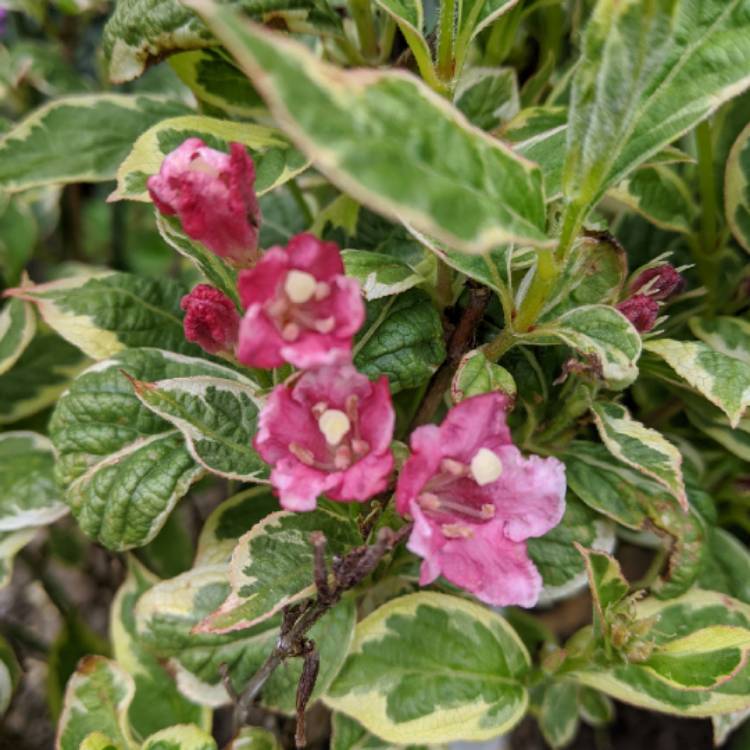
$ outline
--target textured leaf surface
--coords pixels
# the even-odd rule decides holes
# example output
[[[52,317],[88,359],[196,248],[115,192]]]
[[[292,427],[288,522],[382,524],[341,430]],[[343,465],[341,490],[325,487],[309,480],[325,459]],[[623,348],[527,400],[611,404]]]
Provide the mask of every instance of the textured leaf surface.
[[[155,381],[151,383],[137,381],[134,386],[138,399],[153,412],[177,428],[184,435],[188,449],[195,460],[211,472],[227,478],[242,481],[253,481],[267,474],[267,466],[252,447],[252,441],[257,430],[257,421],[260,404],[257,389],[235,380],[204,376]]]
[[[30,542],[37,532],[38,527],[33,527],[5,532],[0,532],[0,590],[10,583],[13,570],[13,565],[15,556],[26,544]]]
[[[454,104],[467,118],[475,126],[488,131],[496,129],[500,124],[516,115],[519,108],[519,101],[517,79],[515,70],[511,68],[483,68],[475,67],[468,70],[459,81],[454,97]]]
[[[747,362],[713,349],[701,342],[681,341],[670,339],[654,339],[643,344],[646,349],[664,359],[675,372],[695,389],[724,412],[729,419],[732,427],[736,427],[750,402],[750,373]]]
[[[39,185],[79,182],[99,182],[113,179],[120,163],[130,150],[137,137],[155,122],[184,113],[187,107],[177,102],[141,95],[97,94],[60,99],[45,105],[28,116],[0,140],[0,188],[10,191],[26,190]]]
[[[615,558],[603,552],[578,546],[578,550],[584,559],[589,579],[590,587],[595,607],[602,622],[606,622],[608,611],[611,607],[620,603],[629,592],[629,584],[623,575],[619,564]]]
[[[198,137],[212,148],[228,152],[230,142],[240,142],[248,148],[255,164],[256,174],[255,190],[260,195],[271,190],[297,174],[307,166],[307,161],[277,130],[249,123],[240,123],[197,115],[187,115],[162,120],[141,134],[122,163],[117,170],[117,188],[108,200],[124,199],[148,201],[147,178],[158,172],[164,158],[189,137]]]
[[[445,357],[445,348],[440,318],[428,295],[420,290],[414,289],[399,295],[376,300],[367,304],[367,318],[357,337],[354,348],[354,364],[372,380],[381,375],[387,375],[392,393],[419,385],[431,376]]]
[[[524,714],[528,699],[523,680],[529,668],[529,657],[520,639],[501,617],[485,608],[458,598],[434,593],[419,593],[390,601],[358,624],[353,644],[344,666],[327,694],[326,701],[331,707],[354,718],[379,737],[395,743],[441,742],[455,739],[476,740],[487,739],[507,732]]]
[[[216,750],[217,746],[212,736],[202,729],[196,726],[188,724],[166,728],[156,733],[147,739],[143,744],[141,750]]]
[[[544,245],[544,201],[539,170],[466,122],[462,116],[416,78],[399,72],[343,71],[320,62],[300,45],[242,22],[231,10],[215,5],[206,11],[207,22],[236,58],[267,101],[281,126],[332,182],[364,204],[387,215],[408,220],[415,227],[468,252],[482,252],[503,241],[518,240]],[[401,136],[405,131],[411,134],[406,143]]]
[[[721,593],[696,590],[676,599],[660,601],[651,598],[636,604],[636,615],[640,618],[658,617],[658,624],[648,633],[654,644],[654,650],[646,662],[587,669],[574,674],[577,680],[623,701],[653,710],[686,716],[701,717],[741,710],[750,706],[750,672],[745,663],[747,646],[744,640],[749,632],[750,607]]]
[[[567,220],[576,226],[609,186],[620,182],[634,168],[695,125],[750,84],[750,3],[746,0],[658,0],[645,11],[640,1],[598,0],[583,37],[583,52],[573,80],[563,186],[570,204]]]
[[[708,533],[709,553],[706,557],[706,562],[698,583],[702,588],[726,593],[750,605],[750,553],[744,543],[728,532],[719,528],[711,528]]]
[[[711,319],[705,318],[691,318],[689,322],[692,332],[713,350],[739,360],[750,365],[750,322],[742,318],[726,316],[719,316]]]
[[[0,312],[0,376],[13,366],[33,338],[36,328],[36,318],[34,314],[33,307],[29,304],[17,299],[10,299]]]
[[[26,431],[0,432],[0,532],[14,531],[50,523],[58,519],[68,511],[62,499],[61,492],[56,485],[54,477],[54,457],[52,445],[44,435]]]
[[[273,733],[260,727],[244,727],[228,746],[225,750],[283,750],[279,742]]]
[[[105,359],[127,348],[158,346],[166,350],[195,355],[200,353],[200,348],[184,339],[180,300],[189,290],[179,283],[167,278],[155,279],[146,278],[127,273],[105,273],[91,277],[78,276],[14,290],[14,295],[35,303],[44,321],[60,335],[94,360]]]
[[[358,250],[344,250],[341,255],[345,266],[346,274],[355,278],[359,281],[365,300],[372,300],[401,293],[423,282],[423,278],[415,272],[410,266],[394,257],[382,253]]]
[[[131,559],[128,576],[113,599],[110,617],[110,636],[113,649],[113,655],[119,666],[126,670],[133,678],[135,690],[128,711],[129,722],[136,739],[142,740],[156,732],[174,725],[192,723],[210,729],[210,714],[204,709],[190,702],[179,693],[172,677],[152,654],[144,648],[136,630],[135,609],[138,599],[156,583],[157,579],[138,563]]]
[[[151,62],[157,61],[170,53],[213,46],[217,43],[201,20],[176,0],[124,0],[118,3],[104,31],[103,50],[109,66],[109,78],[116,83],[128,81],[140,75]],[[315,0],[235,0],[233,4],[259,20],[274,17],[301,31],[317,26],[335,30],[340,23],[324,1]]]
[[[334,712],[332,720],[331,750],[399,750],[404,745],[395,745],[369,733],[363,726],[345,714]],[[418,746],[410,745],[404,750],[438,750],[437,746],[432,745],[428,748],[422,745]]]
[[[242,380],[233,370],[206,361],[155,349],[129,349],[95,365],[80,376],[58,402],[50,424],[50,434],[58,455],[56,467],[58,478],[66,488],[66,499],[84,532],[111,548],[120,550],[145,544],[156,535],[173,507],[203,471],[191,457],[178,430],[142,405],[123,371],[133,378],[150,381],[170,378],[206,375]]]
[[[730,152],[726,165],[724,192],[725,211],[728,224],[735,238],[746,251],[750,252],[750,124],[741,131]]]
[[[574,738],[578,728],[578,705],[576,685],[572,682],[561,680],[554,681],[545,689],[539,716],[539,726],[546,741],[551,748],[562,748],[569,744]]]
[[[682,457],[678,449],[658,432],[633,419],[627,410],[619,404],[611,402],[597,402],[592,405],[594,420],[600,436],[605,445],[615,457],[661,484],[670,492],[684,509],[689,507],[681,469]]]
[[[609,387],[620,390],[631,384],[639,374],[636,364],[642,348],[640,335],[626,318],[618,311],[606,305],[584,305],[567,312],[555,321],[547,323],[524,335],[524,340],[534,344],[540,338],[549,343],[550,338],[556,338],[575,350],[599,372]]]
[[[516,395],[516,385],[511,374],[504,368],[488,360],[481,350],[474,350],[467,353],[461,360],[452,381],[451,393],[455,403],[475,395],[497,391],[507,395],[510,399],[514,399]]]
[[[221,664],[227,664],[234,689],[240,691],[259,668],[276,644],[280,622],[280,617],[268,619],[254,627],[223,634],[195,632],[195,627],[225,599],[229,591],[226,563],[196,568],[175,578],[159,583],[140,599],[135,613],[140,636],[150,649],[162,659],[167,659],[181,691],[193,700],[205,705],[217,706],[230,702],[221,676]],[[321,669],[313,700],[324,692],[340,668],[353,633],[355,614],[353,601],[345,600],[335,607],[310,632],[320,651]],[[301,661],[294,660],[275,672],[263,689],[262,699],[265,705],[286,712],[293,712],[296,687],[301,671]]]
[[[0,425],[9,424],[34,414],[46,408],[55,402],[71,381],[89,362],[77,349],[55,334],[43,332],[36,335],[12,368],[0,377],[0,391],[3,397],[0,401]]]
[[[55,750],[79,750],[84,739],[94,732],[100,733],[110,739],[117,750],[130,750],[131,738],[127,722],[127,710],[134,693],[133,681],[127,673],[114,662],[99,656],[89,656],[82,659],[67,685],[63,710],[58,723]]]
[[[314,531],[321,531],[326,535],[328,556],[340,555],[362,542],[357,527],[347,515],[333,506],[327,506],[308,513],[292,513],[283,511],[272,514],[256,525],[240,539],[233,554],[230,569],[231,594],[223,604],[200,624],[199,631],[221,633],[252,626],[270,617],[289,604],[311,595],[314,591],[313,578],[313,548],[310,542],[310,534]]]

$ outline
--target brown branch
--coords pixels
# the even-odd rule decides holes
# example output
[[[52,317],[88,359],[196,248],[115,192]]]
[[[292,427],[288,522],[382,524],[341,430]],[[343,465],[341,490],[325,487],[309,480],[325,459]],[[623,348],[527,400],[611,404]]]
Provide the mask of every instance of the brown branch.
[[[474,340],[476,329],[483,317],[491,297],[490,288],[474,285],[468,287],[469,293],[469,301],[450,338],[448,343],[446,359],[434,375],[420,407],[411,423],[410,429],[429,422],[438,408],[446,391],[450,386],[454,374],[463,356],[471,347]]]
[[[310,536],[314,549],[314,578],[317,589],[317,596],[300,604],[284,608],[280,633],[276,646],[236,700],[235,709],[235,726],[237,730],[246,724],[253,702],[275,670],[288,658],[305,657],[305,663],[297,694],[298,723],[314,687],[317,671],[314,643],[306,637],[307,632],[339,601],[345,592],[353,588],[373,572],[384,555],[406,538],[412,529],[410,523],[396,531],[390,528],[381,528],[374,544],[357,546],[341,558],[334,558],[330,575],[325,557],[326,540],[322,532],[315,532]],[[304,717],[297,729],[298,747],[304,746]]]

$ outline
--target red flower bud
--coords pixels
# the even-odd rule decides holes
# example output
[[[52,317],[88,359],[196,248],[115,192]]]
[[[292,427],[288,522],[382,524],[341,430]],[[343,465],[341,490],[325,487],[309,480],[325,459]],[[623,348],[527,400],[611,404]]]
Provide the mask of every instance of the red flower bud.
[[[652,297],[642,294],[637,294],[623,301],[616,306],[619,311],[628,319],[639,332],[644,333],[650,331],[654,326],[659,314],[659,306],[657,301]]]
[[[682,290],[685,285],[685,280],[677,270],[670,264],[664,264],[648,269],[639,274],[630,286],[630,293],[646,295],[656,300],[665,300]]]
[[[181,299],[181,308],[186,311],[183,323],[185,335],[188,340],[198,344],[209,353],[231,352],[237,340],[240,316],[233,302],[219,290],[207,284],[200,284]]]

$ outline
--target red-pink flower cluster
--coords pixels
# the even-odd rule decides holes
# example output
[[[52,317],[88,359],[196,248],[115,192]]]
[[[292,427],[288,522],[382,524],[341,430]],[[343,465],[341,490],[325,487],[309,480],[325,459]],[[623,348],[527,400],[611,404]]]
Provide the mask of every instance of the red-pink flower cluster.
[[[684,287],[685,281],[681,274],[671,264],[663,263],[642,271],[631,283],[629,287],[630,296],[618,304],[617,308],[633,325],[640,333],[650,332],[654,327],[659,316],[659,303],[665,301],[681,291]]]
[[[202,283],[183,299],[185,335],[209,352],[226,355],[232,351],[239,362],[254,368],[273,368],[289,363],[303,370],[272,390],[261,412],[254,447],[272,469],[270,480],[284,508],[296,511],[313,510],[320,495],[342,502],[363,502],[388,488],[394,464],[391,448],[395,419],[387,377],[372,382],[352,364],[352,342],[366,315],[357,281],[346,276],[338,246],[305,233],[292,237],[287,246],[270,248],[238,275],[238,290],[244,314],[219,290]],[[508,401],[497,392],[468,398],[450,410],[442,424],[419,427],[411,436],[411,454],[397,479],[396,509],[414,522],[408,548],[423,558],[420,581],[425,586],[441,575],[491,604],[532,606],[538,598],[542,579],[527,553],[525,539],[546,533],[559,522],[564,510],[565,478],[563,465],[554,458],[524,457],[513,444],[505,418]],[[243,148],[233,143],[231,157],[206,148],[198,139],[190,139],[166,159],[161,174],[148,182],[158,209],[179,215],[186,232],[220,255],[249,265],[255,242],[259,214],[252,187],[254,170]]]

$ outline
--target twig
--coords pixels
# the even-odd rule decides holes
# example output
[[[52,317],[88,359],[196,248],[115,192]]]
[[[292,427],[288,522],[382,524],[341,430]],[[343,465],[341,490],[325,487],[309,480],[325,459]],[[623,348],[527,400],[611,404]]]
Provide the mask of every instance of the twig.
[[[469,286],[469,301],[460,319],[449,340],[446,359],[434,375],[420,407],[412,421],[412,428],[429,422],[440,404],[446,390],[450,387],[451,381],[463,355],[469,350],[474,339],[476,329],[483,317],[491,296],[490,290],[486,287],[480,286]]]
[[[339,601],[345,592],[355,587],[374,570],[384,555],[407,537],[411,530],[411,523],[395,531],[389,527],[381,529],[374,544],[356,547],[341,558],[334,558],[330,574],[325,557],[326,540],[322,532],[314,532],[311,539],[314,549],[314,580],[318,589],[316,597],[297,605],[290,605],[284,609],[280,633],[276,646],[236,700],[235,711],[235,728],[239,729],[246,724],[251,706],[266,682],[281,663],[289,657],[306,657],[297,695],[298,721],[305,708],[314,687],[317,671],[314,643],[306,637],[307,632]],[[304,741],[304,719],[297,730],[297,738]]]

